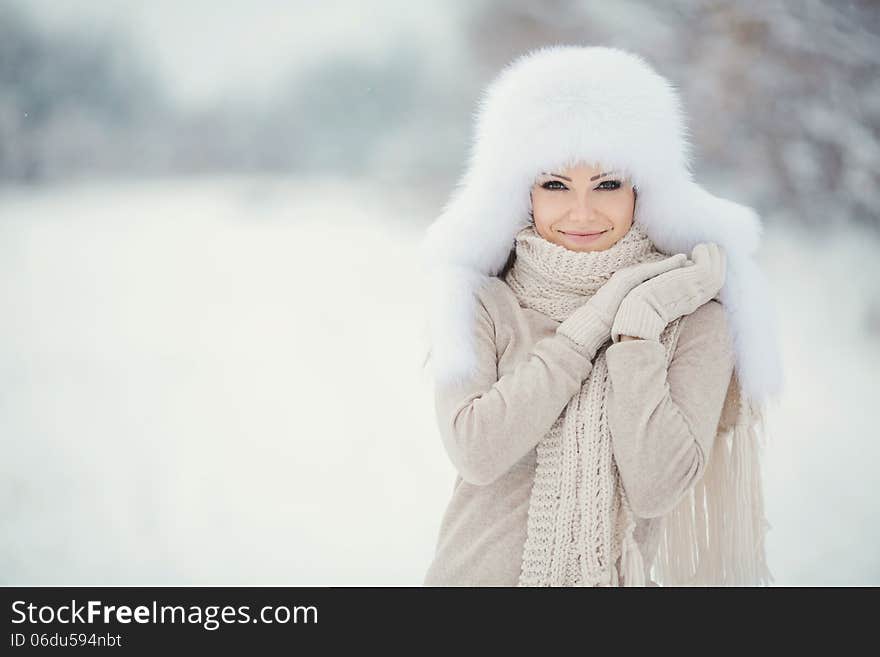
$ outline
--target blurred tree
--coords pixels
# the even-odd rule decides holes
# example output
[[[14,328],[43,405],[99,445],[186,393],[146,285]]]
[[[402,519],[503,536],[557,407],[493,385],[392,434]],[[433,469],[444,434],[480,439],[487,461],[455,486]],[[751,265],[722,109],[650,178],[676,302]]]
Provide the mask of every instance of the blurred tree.
[[[17,8],[6,2],[0,2],[0,179],[40,181],[91,168],[137,167],[139,162],[131,155],[130,141],[164,109],[159,85],[123,42],[106,34],[76,32],[48,37],[39,33]]]

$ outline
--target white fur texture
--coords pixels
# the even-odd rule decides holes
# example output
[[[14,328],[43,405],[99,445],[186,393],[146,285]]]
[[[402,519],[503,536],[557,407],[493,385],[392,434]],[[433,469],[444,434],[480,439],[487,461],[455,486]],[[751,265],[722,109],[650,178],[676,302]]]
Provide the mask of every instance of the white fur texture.
[[[538,174],[585,161],[624,173],[638,189],[635,217],[661,252],[689,254],[699,242],[714,242],[724,248],[728,263],[725,284],[718,297],[726,310],[735,350],[738,377],[743,392],[759,402],[779,393],[783,384],[773,305],[764,277],[753,258],[761,240],[762,222],[753,209],[712,195],[696,183],[691,172],[691,147],[680,99],[674,87],[638,55],[615,48],[556,45],[538,48],[515,59],[488,85],[479,99],[474,136],[466,169],[439,217],[430,225],[420,247],[431,283],[428,325],[435,379],[439,382],[459,380],[472,374],[477,360],[473,332],[478,288],[500,271],[510,254],[516,232],[527,224],[532,184]]]

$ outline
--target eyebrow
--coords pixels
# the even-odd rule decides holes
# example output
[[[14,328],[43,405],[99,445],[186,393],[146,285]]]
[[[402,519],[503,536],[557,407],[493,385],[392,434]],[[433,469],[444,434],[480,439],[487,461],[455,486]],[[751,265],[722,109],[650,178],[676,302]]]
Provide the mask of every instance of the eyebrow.
[[[590,178],[590,181],[594,181],[598,179],[616,172],[605,172],[594,176]],[[573,180],[568,177],[553,173],[542,172],[542,175],[551,175],[557,177],[562,178],[570,182]]]

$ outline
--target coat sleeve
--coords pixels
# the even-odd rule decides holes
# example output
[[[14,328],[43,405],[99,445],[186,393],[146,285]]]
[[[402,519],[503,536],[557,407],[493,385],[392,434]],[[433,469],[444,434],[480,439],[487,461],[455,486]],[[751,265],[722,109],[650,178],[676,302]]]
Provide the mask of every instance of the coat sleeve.
[[[447,454],[463,480],[476,485],[488,485],[498,479],[541,441],[592,370],[592,362],[580,345],[558,331],[535,342],[529,353],[510,371],[499,377],[497,366],[496,333],[492,315],[481,299],[476,313],[475,330],[478,359],[477,374],[465,382],[435,386],[435,408],[440,431]]]
[[[616,462],[633,511],[640,517],[657,517],[668,513],[699,480],[710,458],[734,365],[734,357],[724,309],[718,301],[711,300],[684,318],[677,346],[667,372],[665,347],[657,340],[634,340],[615,343],[606,350],[609,380],[608,419]]]

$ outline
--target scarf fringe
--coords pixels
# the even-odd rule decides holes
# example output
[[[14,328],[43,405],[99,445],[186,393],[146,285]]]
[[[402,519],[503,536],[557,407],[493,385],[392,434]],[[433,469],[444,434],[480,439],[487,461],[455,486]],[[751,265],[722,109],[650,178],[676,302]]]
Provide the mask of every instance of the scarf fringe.
[[[623,579],[624,587],[643,587],[646,585],[645,578],[645,567],[643,557],[634,536],[634,531],[636,526],[636,522],[629,508],[628,513],[630,520],[622,546],[621,563],[621,575]]]
[[[765,534],[772,527],[765,518],[759,454],[766,428],[764,410],[741,392],[737,383],[736,388],[739,399],[739,409],[734,427],[719,434],[703,477],[663,520],[663,529],[652,576],[663,586],[760,586],[775,581],[766,561]]]

